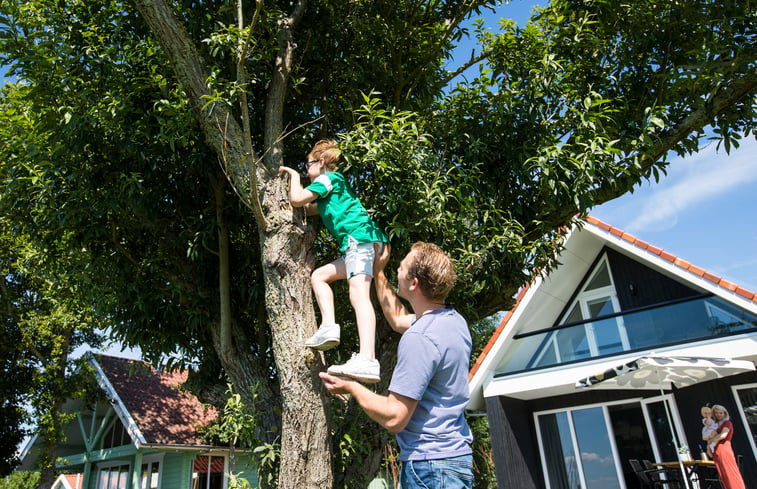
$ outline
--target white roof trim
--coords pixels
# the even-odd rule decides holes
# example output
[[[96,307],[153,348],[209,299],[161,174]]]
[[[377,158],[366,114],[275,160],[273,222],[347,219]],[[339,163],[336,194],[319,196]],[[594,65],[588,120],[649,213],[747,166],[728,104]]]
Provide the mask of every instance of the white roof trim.
[[[66,489],[74,489],[69,483],[67,477],[66,479],[66,474],[61,474],[55,481],[52,486],[53,489],[56,489],[62,486]],[[82,474],[77,474],[77,480],[79,479],[78,478],[82,477]]]
[[[147,443],[136,422],[117,393],[94,356],[91,352],[88,352],[90,362],[95,370],[97,382],[106,393],[112,404],[116,413],[125,427],[136,447],[138,449]]]
[[[620,248],[636,257],[641,261],[649,263],[678,277],[685,282],[705,290],[731,303],[736,302],[739,306],[757,315],[757,303],[744,297],[737,293],[719,285],[678,265],[632,243],[627,240],[588,222],[584,222],[583,229],[598,237],[604,241]]]
[[[498,361],[499,354],[503,349],[504,345],[511,341],[513,333],[513,326],[527,309],[526,305],[532,300],[542,281],[542,277],[537,277],[513,310],[504,329],[500,334],[477,370],[473,377],[469,382],[470,400],[467,409],[476,410],[483,408],[483,395],[484,387],[492,381],[493,375],[492,371],[493,367]]]

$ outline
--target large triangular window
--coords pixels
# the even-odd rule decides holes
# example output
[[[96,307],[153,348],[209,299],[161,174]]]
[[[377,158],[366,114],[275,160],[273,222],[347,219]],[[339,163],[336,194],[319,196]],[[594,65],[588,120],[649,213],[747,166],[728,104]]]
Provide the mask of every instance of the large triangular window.
[[[543,346],[534,366],[554,364],[624,351],[630,347],[622,317],[614,314],[620,311],[616,290],[614,286],[607,257],[605,254],[597,263],[564,315],[559,322],[559,326],[567,326],[554,332]]]

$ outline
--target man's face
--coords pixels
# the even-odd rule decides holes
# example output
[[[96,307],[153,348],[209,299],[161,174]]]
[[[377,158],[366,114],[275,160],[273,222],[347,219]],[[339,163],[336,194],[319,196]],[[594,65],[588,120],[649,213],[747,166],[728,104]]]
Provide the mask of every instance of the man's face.
[[[409,289],[414,279],[409,274],[409,266],[413,263],[415,251],[412,251],[406,255],[400,263],[397,271],[398,291],[398,295],[402,298],[407,300],[408,298]]]

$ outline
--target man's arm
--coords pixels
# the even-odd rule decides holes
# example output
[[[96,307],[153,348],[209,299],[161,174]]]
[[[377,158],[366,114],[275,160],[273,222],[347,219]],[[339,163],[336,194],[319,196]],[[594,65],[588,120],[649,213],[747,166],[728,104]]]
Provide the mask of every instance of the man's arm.
[[[395,332],[403,333],[412,325],[413,316],[407,310],[388,282],[384,270],[388,262],[390,254],[390,245],[386,242],[380,254],[378,250],[379,245],[374,244],[375,256],[373,270],[376,293],[384,315],[392,328]]]
[[[315,193],[302,187],[299,174],[294,169],[280,165],[278,175],[282,175],[284,173],[288,173],[290,178],[289,195],[292,206],[297,207],[303,207],[316,200],[319,196]],[[306,212],[311,212],[311,208],[306,208]]]
[[[351,394],[368,416],[389,431],[396,434],[402,431],[409,421],[419,401],[411,398],[390,392],[388,396],[384,396],[377,394],[358,382],[342,377],[331,375],[325,372],[320,372],[320,377],[327,390],[333,394]]]

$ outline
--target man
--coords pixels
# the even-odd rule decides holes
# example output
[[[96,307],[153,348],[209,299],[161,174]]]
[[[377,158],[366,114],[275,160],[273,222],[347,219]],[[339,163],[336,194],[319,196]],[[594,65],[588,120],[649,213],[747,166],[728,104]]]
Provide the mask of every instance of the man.
[[[387,396],[379,395],[353,380],[323,373],[319,376],[330,393],[352,395],[368,416],[396,435],[402,463],[401,484],[403,489],[424,488],[471,488],[473,483],[471,442],[473,438],[463,413],[469,398],[468,374],[471,340],[466,321],[452,308],[445,305],[446,297],[454,285],[456,277],[452,260],[435,244],[416,242],[398,268],[398,295],[409,302],[414,314],[410,314],[389,286],[384,270],[389,258],[389,245],[384,246],[374,263],[374,282],[383,313],[394,330],[403,334],[398,347],[397,362]]]

